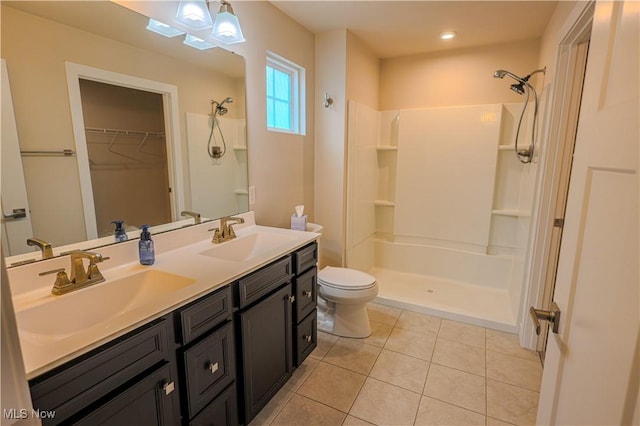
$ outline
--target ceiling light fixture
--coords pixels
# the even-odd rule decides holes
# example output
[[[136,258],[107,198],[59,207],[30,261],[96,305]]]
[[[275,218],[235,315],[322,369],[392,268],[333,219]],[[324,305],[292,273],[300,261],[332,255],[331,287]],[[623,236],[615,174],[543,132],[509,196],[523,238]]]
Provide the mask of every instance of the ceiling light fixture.
[[[207,41],[189,34],[187,34],[183,43],[191,47],[201,50],[211,49],[212,48],[217,47],[216,45]]]
[[[456,33],[454,32],[450,31],[448,32],[444,32],[440,34],[440,38],[443,40],[450,40],[456,37]]]
[[[225,0],[221,0],[221,5],[213,24],[213,30],[210,36],[215,40],[225,44],[233,44],[243,42],[245,41],[238,19],[233,10],[230,3]]]
[[[159,34],[169,38],[184,34],[184,32],[170,26],[159,21],[150,18],[149,23],[146,28],[151,31]]]
[[[208,8],[208,6],[205,0],[181,0],[179,3],[176,16],[176,21],[195,31],[211,28],[213,24]]]

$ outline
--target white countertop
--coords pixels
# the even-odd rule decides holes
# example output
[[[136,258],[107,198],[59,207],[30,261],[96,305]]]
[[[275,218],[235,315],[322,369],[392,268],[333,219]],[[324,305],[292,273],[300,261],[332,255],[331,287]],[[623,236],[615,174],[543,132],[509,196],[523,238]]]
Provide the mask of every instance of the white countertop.
[[[21,328],[21,313],[45,303],[54,303],[68,295],[55,296],[50,293],[56,274],[40,277],[38,273],[59,268],[69,268],[69,256],[8,269],[9,278],[27,378],[31,379],[138,327],[174,310],[243,276],[317,239],[321,234],[256,225],[252,212],[240,216],[245,217],[245,225],[233,225],[239,238],[256,232],[288,235],[277,246],[260,254],[241,261],[228,261],[200,254],[212,247],[210,229],[219,225],[216,221],[174,231],[154,237],[156,256],[154,266],[143,266],[138,263],[137,240],[92,250],[110,258],[98,265],[106,281],[74,292],[89,292],[97,286],[108,286],[111,281],[142,271],[151,269],[192,279],[193,283],[177,290],[152,298],[134,309],[115,314],[108,322],[85,327],[67,336],[50,338],[43,334],[35,334]],[[87,307],[77,306],[69,318],[48,318],[54,331],[57,321],[78,321],[81,325]],[[225,243],[214,245],[222,249]]]

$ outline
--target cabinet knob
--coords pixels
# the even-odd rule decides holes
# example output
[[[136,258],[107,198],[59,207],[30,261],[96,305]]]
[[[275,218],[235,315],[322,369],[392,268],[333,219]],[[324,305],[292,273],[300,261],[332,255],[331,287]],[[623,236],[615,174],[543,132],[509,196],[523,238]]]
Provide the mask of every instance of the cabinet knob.
[[[310,290],[309,291],[305,291],[304,290],[303,295],[308,298],[312,298],[312,291]]]
[[[304,335],[303,338],[306,342],[311,342],[312,340],[312,336],[310,335]]]
[[[294,297],[293,295],[289,297],[289,302],[293,304],[295,301],[295,295]]]
[[[174,381],[169,383],[164,383],[162,387],[165,392],[165,395],[169,395],[170,394],[174,391],[175,387]]]
[[[214,374],[219,368],[217,361],[216,363],[210,363],[207,367],[208,370],[210,370],[211,374]]]

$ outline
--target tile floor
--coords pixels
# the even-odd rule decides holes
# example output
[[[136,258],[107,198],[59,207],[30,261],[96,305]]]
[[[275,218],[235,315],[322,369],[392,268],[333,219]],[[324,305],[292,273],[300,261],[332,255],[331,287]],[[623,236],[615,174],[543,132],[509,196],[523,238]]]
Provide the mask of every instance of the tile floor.
[[[283,388],[255,418],[251,425],[473,425],[534,425],[542,370],[537,353],[520,348],[515,335],[376,304],[368,306],[373,333],[368,339],[339,338],[325,333],[318,332],[318,346]]]

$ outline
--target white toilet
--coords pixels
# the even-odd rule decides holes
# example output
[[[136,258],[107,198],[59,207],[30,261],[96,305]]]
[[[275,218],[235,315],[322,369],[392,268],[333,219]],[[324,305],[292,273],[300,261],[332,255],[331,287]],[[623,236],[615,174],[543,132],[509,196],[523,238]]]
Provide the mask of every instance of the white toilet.
[[[374,277],[366,273],[352,269],[327,266],[318,273],[318,329],[339,336],[355,338],[365,338],[371,335],[371,330],[366,305],[378,295],[378,286]]]

